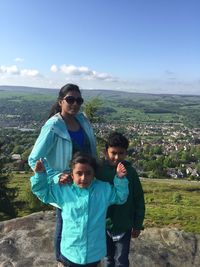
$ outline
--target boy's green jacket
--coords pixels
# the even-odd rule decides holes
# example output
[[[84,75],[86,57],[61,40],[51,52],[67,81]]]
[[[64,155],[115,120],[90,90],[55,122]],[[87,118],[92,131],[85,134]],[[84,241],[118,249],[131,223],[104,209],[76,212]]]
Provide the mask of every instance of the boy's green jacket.
[[[108,208],[106,221],[107,223],[107,230],[114,234],[123,233],[127,231],[132,229],[139,230],[143,230],[143,223],[145,212],[144,195],[143,191],[138,175],[136,171],[129,162],[123,160],[123,163],[126,168],[127,172],[126,176],[129,182],[129,195],[127,200],[125,204],[121,205],[113,205]],[[113,184],[113,180],[116,172],[116,167],[109,165],[107,161],[102,161],[96,176],[98,180],[99,179]]]

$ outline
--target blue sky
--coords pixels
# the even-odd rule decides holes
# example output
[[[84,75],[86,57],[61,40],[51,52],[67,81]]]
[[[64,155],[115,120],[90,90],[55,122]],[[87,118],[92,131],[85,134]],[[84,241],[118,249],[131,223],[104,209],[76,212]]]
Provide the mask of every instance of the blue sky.
[[[109,89],[139,92],[162,93],[195,94],[200,94],[200,0],[195,0],[0,0],[0,85],[14,85],[59,88],[67,82],[77,83],[81,88],[94,89]]]

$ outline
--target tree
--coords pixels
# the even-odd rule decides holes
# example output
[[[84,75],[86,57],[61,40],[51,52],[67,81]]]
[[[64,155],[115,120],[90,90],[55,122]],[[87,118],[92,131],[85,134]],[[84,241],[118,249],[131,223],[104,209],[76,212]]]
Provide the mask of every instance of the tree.
[[[167,158],[166,156],[163,162],[163,167],[166,168],[175,168],[177,164],[176,163],[172,158],[171,156],[167,156]]]
[[[12,152],[14,154],[19,154],[23,153],[24,148],[22,147],[24,146],[19,145],[15,145],[15,146]]]
[[[15,197],[16,193],[16,189],[12,188],[8,188],[7,184],[10,177],[11,176],[7,173],[3,172],[4,163],[3,162],[2,157],[2,153],[1,153],[0,154],[0,220],[3,220],[12,218],[16,217],[17,214],[16,214],[12,201]],[[0,148],[1,150],[1,145],[0,143]],[[0,152],[2,151],[0,150]]]
[[[180,158],[179,156],[181,163],[189,163],[191,159],[190,154],[188,151],[181,151],[180,154]]]
[[[84,112],[89,120],[91,121],[89,122],[95,123],[93,122],[98,122],[100,121],[100,117],[98,116],[97,111],[99,110],[102,103],[102,102],[98,97],[94,97],[96,98],[93,98],[86,103],[84,107]]]
[[[150,152],[151,155],[162,155],[162,146],[158,145],[155,145],[151,147]]]
[[[27,161],[32,149],[32,146],[31,148],[25,149],[22,154],[21,156],[22,160],[23,160]]]

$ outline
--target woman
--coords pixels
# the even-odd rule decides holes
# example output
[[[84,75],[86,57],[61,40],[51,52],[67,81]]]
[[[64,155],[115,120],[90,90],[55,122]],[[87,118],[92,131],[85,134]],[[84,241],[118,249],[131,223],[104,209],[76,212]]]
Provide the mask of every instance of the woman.
[[[53,182],[55,183],[62,182],[63,176],[66,180],[62,172],[68,171],[70,162],[74,153],[78,151],[90,154],[96,158],[96,143],[92,127],[86,117],[80,112],[80,108],[83,103],[83,99],[79,87],[74,84],[67,84],[60,89],[57,101],[52,108],[49,118],[42,128],[39,136],[28,159],[30,167],[34,170],[37,160],[44,158],[46,162],[46,171],[49,178],[49,183]],[[56,258],[59,262],[60,254],[60,243],[62,228],[62,223],[61,210],[57,207],[56,218],[55,247],[56,251]]]

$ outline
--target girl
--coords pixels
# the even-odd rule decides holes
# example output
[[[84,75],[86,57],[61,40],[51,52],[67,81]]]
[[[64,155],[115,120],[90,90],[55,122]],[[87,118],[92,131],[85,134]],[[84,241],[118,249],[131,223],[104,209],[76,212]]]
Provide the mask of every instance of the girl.
[[[97,167],[96,160],[87,154],[79,153],[74,155],[74,157],[71,163],[71,175],[73,182],[71,185],[49,184],[45,170],[44,165],[42,161],[37,161],[35,169],[35,175],[31,179],[31,184],[33,193],[36,194],[39,199],[45,203],[55,202],[62,209],[63,226],[61,242],[61,254],[60,258],[64,266],[72,266],[76,267],[80,265],[86,267],[95,267],[101,259],[105,256],[106,252],[105,224],[106,212],[109,205],[116,204],[122,204],[126,201],[128,194],[128,182],[125,176],[126,174],[126,170],[123,164],[119,163],[116,170],[116,175],[114,179],[114,185],[104,182],[95,179],[95,174]]]

